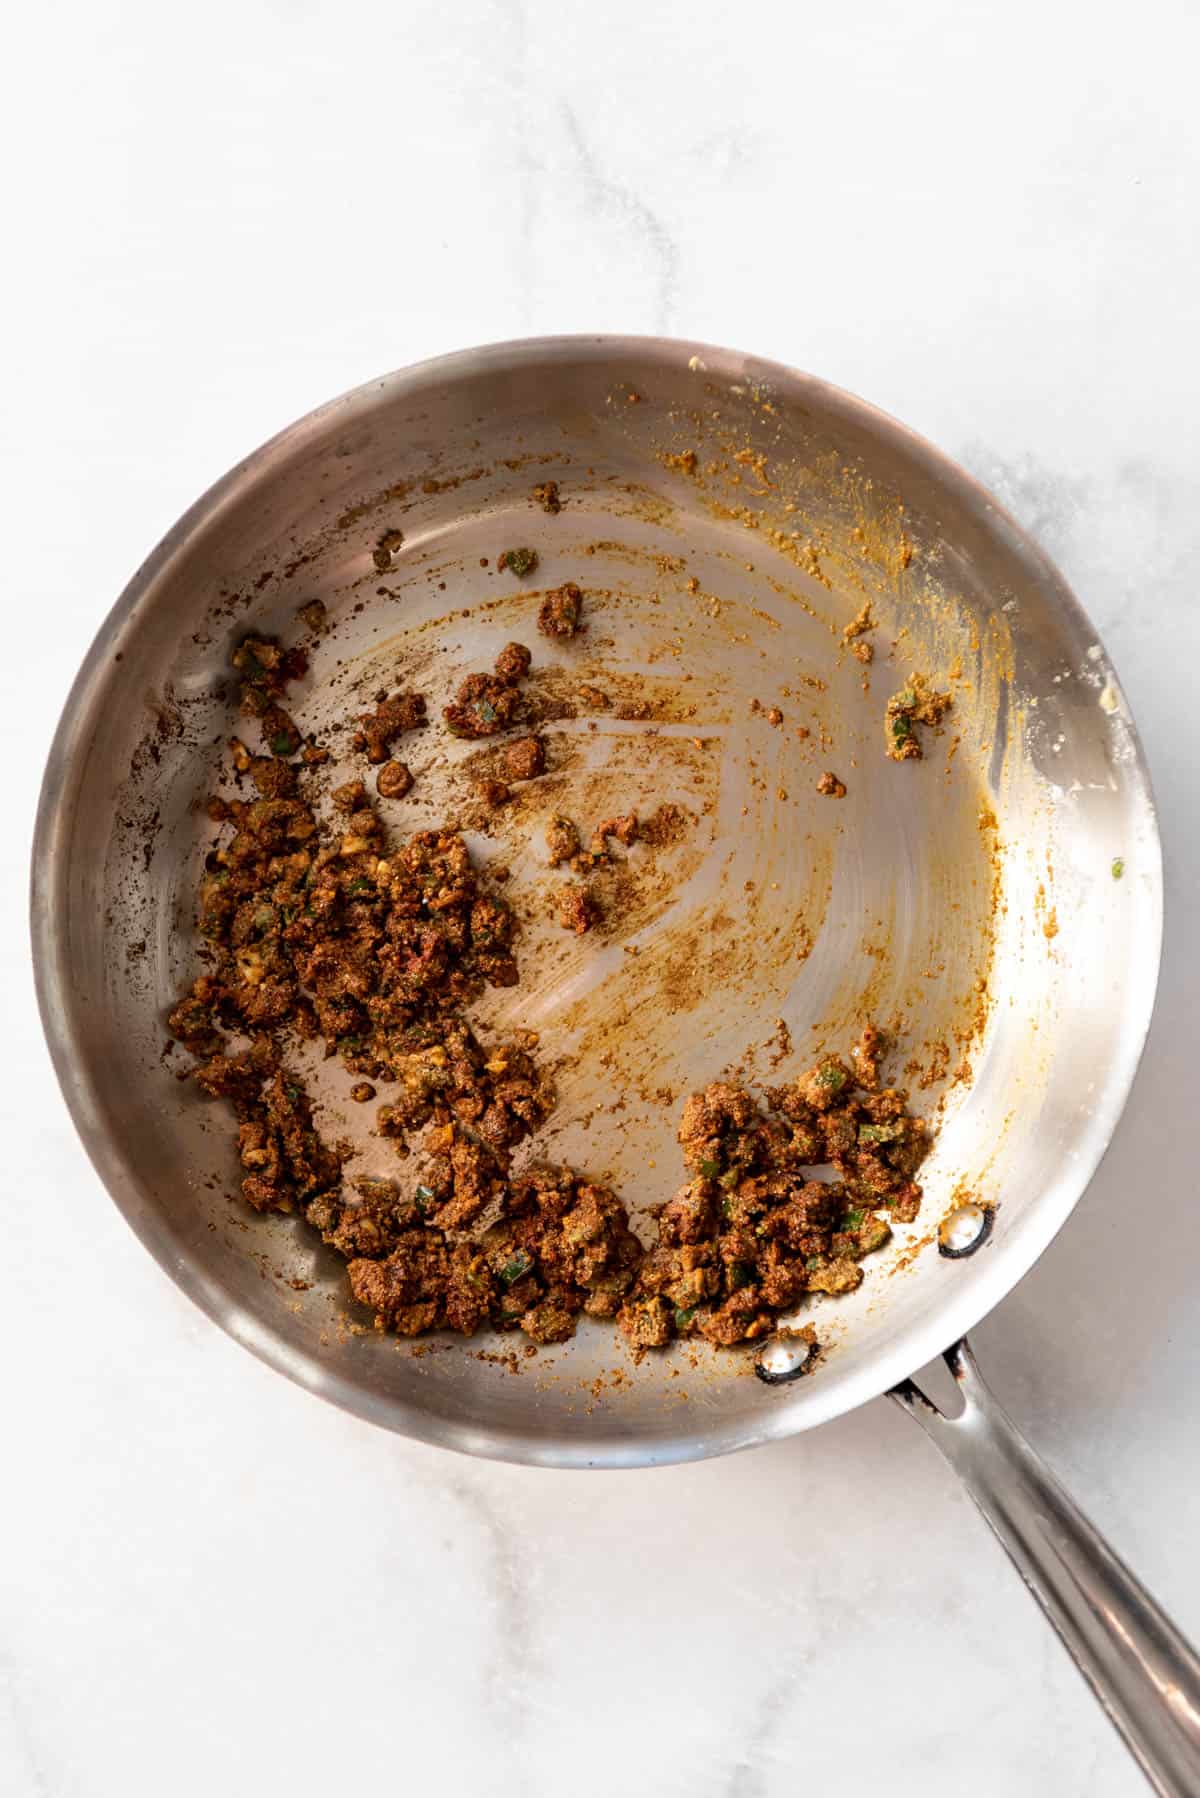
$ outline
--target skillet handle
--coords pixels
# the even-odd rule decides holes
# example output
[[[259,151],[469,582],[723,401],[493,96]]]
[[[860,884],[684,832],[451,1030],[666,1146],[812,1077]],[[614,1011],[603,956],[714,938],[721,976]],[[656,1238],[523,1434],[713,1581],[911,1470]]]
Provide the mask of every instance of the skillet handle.
[[[1022,1437],[982,1380],[965,1338],[943,1356],[963,1395],[964,1409],[957,1418],[948,1418],[908,1379],[889,1393],[925,1430],[960,1477],[1153,1787],[1164,1798],[1195,1798],[1200,1792],[1200,1658],[1129,1569],[1109,1547]]]

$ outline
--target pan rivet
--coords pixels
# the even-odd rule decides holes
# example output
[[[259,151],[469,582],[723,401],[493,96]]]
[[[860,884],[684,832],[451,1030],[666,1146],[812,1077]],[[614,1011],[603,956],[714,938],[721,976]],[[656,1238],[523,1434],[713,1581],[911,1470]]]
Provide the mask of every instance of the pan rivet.
[[[943,1219],[938,1229],[938,1246],[940,1255],[953,1259],[965,1258],[978,1250],[990,1236],[994,1218],[994,1207],[983,1205],[975,1201],[968,1201],[958,1206]]]
[[[755,1358],[755,1373],[760,1380],[769,1385],[783,1384],[798,1378],[812,1370],[818,1358],[818,1343],[806,1337],[781,1335],[770,1339],[760,1348]]]

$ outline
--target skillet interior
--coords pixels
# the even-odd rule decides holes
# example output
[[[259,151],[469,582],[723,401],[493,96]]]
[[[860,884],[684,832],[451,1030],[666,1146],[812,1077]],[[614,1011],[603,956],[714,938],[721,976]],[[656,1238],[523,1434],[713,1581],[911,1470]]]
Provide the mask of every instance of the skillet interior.
[[[580,338],[510,345],[443,359],[360,389],[289,429],[199,502],[134,579],[100,634],[70,699],[47,772],[35,859],[34,929],[44,1014],[61,1079],[95,1162],[135,1228],[179,1283],[240,1340],[313,1389],[391,1427],[470,1451],[548,1463],[631,1465],[719,1452],[812,1425],[886,1388],[982,1315],[1033,1261],[1078,1199],[1117,1121],[1150,1017],[1161,927],[1161,873],[1152,806],[1133,726],[1102,647],[1054,570],[984,492],[902,428],[840,392],[776,366],[691,344]],[[459,678],[515,636],[533,645],[541,691],[576,713],[549,726],[550,771],[479,853],[511,865],[513,901],[526,912],[520,988],[491,996],[479,1015],[536,1028],[559,1070],[560,1107],[536,1148],[614,1182],[637,1217],[680,1182],[673,1130],[684,1093],[731,1068],[774,1082],[851,1039],[864,1015],[903,1021],[908,1077],[943,1119],[921,1220],[872,1261],[859,1294],[811,1308],[827,1356],[815,1376],[772,1390],[753,1379],[748,1358],[683,1347],[634,1367],[604,1325],[511,1371],[459,1341],[421,1353],[373,1333],[347,1303],[343,1266],[298,1224],[254,1216],[226,1196],[237,1185],[229,1122],[163,1064],[163,1016],[192,966],[191,892],[212,830],[198,810],[232,725],[227,654],[249,628],[297,635],[296,608],[320,596],[332,619],[295,711],[303,727],[326,731],[382,685],[418,685],[436,713]],[[571,940],[546,919],[541,826],[551,810],[589,819],[669,800],[690,815],[681,841],[633,854],[612,894],[606,937]],[[950,725],[920,765],[885,760],[883,703],[915,668],[955,693]],[[495,569],[501,549],[528,541],[540,550],[539,587],[574,578],[586,591],[587,637],[559,648],[532,633],[536,599]],[[431,729],[412,755],[418,789],[388,816],[413,829],[461,812],[470,748]],[[991,1243],[969,1262],[942,1261],[928,1239],[963,1190],[999,1205]],[[319,1075],[328,1131],[355,1130],[367,1172],[393,1165],[345,1097],[350,1080],[332,1063]],[[841,630],[868,599],[879,622],[871,668],[853,659]],[[394,567],[380,574],[371,552],[386,527],[406,535]],[[534,483],[555,477],[567,505],[550,519],[530,499]],[[600,686],[617,702],[601,713],[578,702],[580,684]],[[844,801],[816,794],[825,767],[847,782]],[[618,716],[648,700],[649,719]]]

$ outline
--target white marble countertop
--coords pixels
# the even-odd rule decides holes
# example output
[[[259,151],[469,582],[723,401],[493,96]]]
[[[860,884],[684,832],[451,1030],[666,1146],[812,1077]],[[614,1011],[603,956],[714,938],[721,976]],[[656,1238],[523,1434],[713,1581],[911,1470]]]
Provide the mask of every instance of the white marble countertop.
[[[1200,955],[1195,672],[1200,664],[1200,356],[1197,352],[1200,14],[1189,4],[936,0],[829,7],[461,0],[459,5],[210,4],[199,13],[132,0],[111,7],[23,10],[3,123],[12,195],[6,292],[4,769],[14,814],[3,843],[7,1270],[1,1319],[9,1448],[0,1502],[0,1790],[14,1798],[137,1798],[366,1789],[768,1798],[801,1792],[1114,1798],[1144,1789],[1107,1725],[935,1451],[885,1400],[801,1440],[727,1461],[647,1474],[563,1476],[469,1462],[390,1438],[287,1385],[193,1311],[140,1249],[85,1162],[54,1084],[35,1017],[23,915],[28,839],[43,755],[77,660],[132,568],[198,491],[276,427],[352,383],[430,353],[506,336],[584,329],[667,332],[774,354],[862,393],[927,434],[989,481],[1061,562],[1110,647],[1148,744],[1168,851],[1168,936],[1159,1010],[1138,1084],[1109,1157],[1069,1227],[975,1339],[996,1391],[1081,1500],[1193,1636],[1200,1635],[1200,1567],[1195,1550],[1200,1216],[1192,1144],[1171,1117],[1194,1114]],[[1150,1205],[1162,1226],[1132,1263],[1126,1218]]]

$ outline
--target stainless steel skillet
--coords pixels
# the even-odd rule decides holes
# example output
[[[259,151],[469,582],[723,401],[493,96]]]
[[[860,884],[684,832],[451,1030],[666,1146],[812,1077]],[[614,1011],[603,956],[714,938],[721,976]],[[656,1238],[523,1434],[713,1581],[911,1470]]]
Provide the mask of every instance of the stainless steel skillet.
[[[929,446],[859,401],[784,367],[698,345],[584,337],[496,346],[405,370],[333,402],[276,437],[197,502],[139,571],[102,628],[72,691],[47,768],[33,859],[33,937],[43,1015],[63,1089],[96,1166],[134,1228],[174,1279],[238,1340],[312,1390],[388,1427],[460,1450],[550,1466],[632,1466],[723,1453],[804,1429],[892,1389],[952,1459],[1161,1791],[1200,1790],[1200,1671],[1191,1652],[1073,1510],[988,1398],[963,1347],[950,1352],[968,1401],[959,1421],[933,1415],[907,1376],[964,1334],[1027,1270],[1078,1201],[1116,1125],[1150,1020],[1161,935],[1161,867],[1152,799],[1136,733],[1102,645],[1056,571],[991,498]],[[194,956],[190,896],[211,832],[198,806],[231,728],[228,653],[249,628],[296,635],[313,598],[326,607],[300,719],[338,748],[340,723],[381,684],[418,684],[437,708],[463,671],[490,663],[499,639],[536,641],[552,763],[501,834],[473,845],[511,866],[514,901],[527,914],[520,988],[492,998],[489,1023],[533,1026],[559,1066],[560,1107],[538,1149],[612,1179],[637,1215],[667,1197],[679,1174],[672,1136],[681,1094],[725,1070],[775,1081],[848,1038],[865,1013],[898,1024],[910,1084],[941,1123],[922,1218],[877,1258],[859,1294],[812,1308],[824,1358],[811,1376],[769,1386],[736,1354],[630,1364],[600,1328],[512,1374],[461,1343],[416,1355],[348,1317],[342,1268],[299,1227],[247,1215],[227,1198],[236,1173],[226,1124],[172,1073],[161,1021]],[[547,809],[600,814],[671,804],[685,824],[657,854],[633,852],[604,938],[571,944],[545,922],[540,832]],[[950,724],[919,765],[884,756],[884,701],[917,671],[954,692]],[[585,590],[589,632],[576,645],[550,646],[529,635],[537,596],[497,571],[500,550],[536,546],[539,587],[574,578]],[[453,815],[466,790],[465,748],[431,731],[403,829]],[[976,1253],[939,1255],[935,1225],[970,1200],[993,1226]],[[328,1128],[351,1128],[344,1083],[330,1064],[319,1077]],[[533,489],[556,480],[563,510],[544,511]],[[387,1145],[362,1138],[362,1168],[386,1162]],[[846,782],[844,801],[817,792],[826,769]]]

